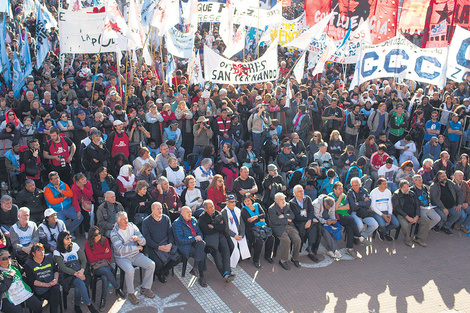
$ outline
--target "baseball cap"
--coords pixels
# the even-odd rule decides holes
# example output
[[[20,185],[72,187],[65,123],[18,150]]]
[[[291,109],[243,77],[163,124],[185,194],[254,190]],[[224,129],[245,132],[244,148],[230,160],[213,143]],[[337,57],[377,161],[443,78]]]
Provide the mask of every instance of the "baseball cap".
[[[56,211],[54,209],[50,208],[49,208],[45,210],[44,213],[44,217],[46,218],[54,214],[56,214]]]
[[[268,171],[273,171],[277,170],[277,168],[275,164],[269,164],[267,168],[268,168]]]
[[[257,95],[255,99],[258,100],[262,100],[262,98],[259,94],[258,97]]]
[[[78,113],[78,115],[84,114],[86,113],[82,110],[79,110]]]
[[[162,99],[158,99],[157,98],[156,103],[163,103]]]
[[[117,93],[117,91],[116,90],[112,90],[110,93],[110,95],[116,95]]]
[[[121,105],[119,104],[117,104],[114,109],[117,110],[122,110],[123,109]]]
[[[228,196],[227,194],[226,201],[236,201],[235,195],[231,194],[229,194]]]
[[[291,147],[291,144],[289,142],[285,142],[282,146],[284,148]]]
[[[113,123],[114,126],[122,125],[124,123],[120,120],[115,120]]]

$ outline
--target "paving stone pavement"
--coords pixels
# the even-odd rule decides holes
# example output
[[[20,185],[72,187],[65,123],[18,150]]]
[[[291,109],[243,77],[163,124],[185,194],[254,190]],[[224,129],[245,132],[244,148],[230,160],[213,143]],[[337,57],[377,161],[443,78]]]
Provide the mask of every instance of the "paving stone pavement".
[[[275,264],[270,264],[262,259],[263,268],[257,270],[249,259],[244,261],[233,271],[237,276],[233,283],[225,283],[212,262],[207,262],[208,270],[205,276],[210,288],[201,288],[196,279],[188,273],[191,268],[189,263],[185,278],[181,276],[181,265],[175,268],[175,276],[169,276],[166,284],[154,281],[153,290],[158,295],[153,299],[149,299],[139,294],[140,304],[135,306],[128,301],[117,300],[113,292],[108,295],[106,312],[115,313],[164,313],[178,312],[183,313],[216,312],[287,312],[291,313],[306,312],[470,312],[470,237],[455,230],[453,238],[441,233],[437,234],[431,231],[427,240],[428,247],[424,248],[416,245],[412,248],[407,247],[402,236],[393,242],[382,242],[375,238],[371,247],[356,246],[360,258],[353,260],[347,256],[342,260],[333,260],[327,256],[322,256],[320,263],[314,264],[302,252],[300,261],[305,265],[300,270],[291,265],[291,271],[282,270],[275,257]],[[96,301],[98,306],[101,290],[99,282]],[[73,311],[72,298],[69,294],[69,312]],[[344,247],[344,242],[339,242],[340,247]],[[136,287],[140,283],[136,277]]]

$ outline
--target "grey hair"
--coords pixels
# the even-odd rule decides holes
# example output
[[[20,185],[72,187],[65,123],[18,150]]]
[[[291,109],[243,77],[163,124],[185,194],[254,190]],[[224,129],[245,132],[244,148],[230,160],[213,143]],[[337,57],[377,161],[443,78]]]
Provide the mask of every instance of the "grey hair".
[[[202,160],[201,165],[201,166],[205,166],[205,165],[213,163],[211,162],[213,161],[209,158],[206,158]]]
[[[275,200],[276,200],[281,197],[285,198],[285,195],[283,193],[279,192],[275,194],[274,199]]]
[[[166,177],[162,176],[158,179],[158,182],[159,184],[163,182],[168,182],[168,179]]]
[[[160,202],[156,201],[157,202],[153,202],[151,206],[151,209],[152,211],[155,207],[160,206],[162,209],[162,204]]]
[[[206,199],[208,200],[204,200],[203,205],[204,209],[206,209],[209,203],[213,205],[214,205],[212,200]]]
[[[328,196],[327,196],[325,197],[324,197],[323,201],[324,205],[329,207],[330,208],[334,206],[335,202],[335,201],[332,197]]]
[[[51,95],[51,92],[47,91],[46,92],[45,90],[44,95]]]
[[[29,185],[30,184],[35,183],[35,181],[31,179],[26,179],[25,182],[25,186]]]
[[[360,178],[356,177],[353,177],[350,182],[351,186],[352,184],[352,182],[355,181],[359,183],[359,186],[362,186],[362,182]]]
[[[105,200],[106,199],[112,194],[116,195],[115,194],[114,191],[110,191],[112,190],[105,192],[104,195]]]
[[[30,209],[26,207],[22,207],[18,209],[18,216],[23,212],[30,214],[28,213],[30,213]]]
[[[301,189],[303,190],[303,186],[299,184],[297,186],[296,184],[293,188],[293,192],[297,192],[300,188]]]
[[[219,95],[224,94],[226,95],[227,94],[227,90],[225,88],[221,88],[219,91]]]
[[[3,195],[0,199],[0,203],[9,202],[7,201],[12,201],[12,197],[8,195]]]
[[[122,215],[125,215],[126,217],[128,216],[127,213],[128,212],[122,211],[118,212],[117,212],[115,216],[116,222],[119,222],[121,218]]]
[[[417,174],[412,177],[413,181],[415,181],[419,179],[420,178],[422,178],[422,176]]]

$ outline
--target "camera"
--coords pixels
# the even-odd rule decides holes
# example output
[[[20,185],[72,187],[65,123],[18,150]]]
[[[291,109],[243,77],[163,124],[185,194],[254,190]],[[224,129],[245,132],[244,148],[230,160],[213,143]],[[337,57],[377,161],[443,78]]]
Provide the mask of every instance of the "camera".
[[[134,122],[138,128],[139,127],[142,126],[142,122],[140,118],[138,117],[136,117],[134,121]]]
[[[359,112],[358,116],[359,114],[359,119],[362,121],[366,121],[367,119],[367,118],[363,112]]]
[[[62,155],[57,156],[59,157],[61,163],[61,167],[65,167],[66,166],[65,157]]]

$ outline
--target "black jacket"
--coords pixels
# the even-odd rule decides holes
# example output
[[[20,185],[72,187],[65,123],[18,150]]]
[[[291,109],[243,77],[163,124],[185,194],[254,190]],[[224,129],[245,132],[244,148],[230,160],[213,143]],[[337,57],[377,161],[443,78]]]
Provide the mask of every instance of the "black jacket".
[[[408,216],[412,218],[416,218],[415,217],[420,215],[421,210],[419,201],[416,195],[413,191],[409,190],[409,194],[413,202],[413,210],[408,210],[404,207],[405,195],[401,192],[400,188],[394,192],[391,199],[393,208],[393,213],[396,215],[400,215],[406,218]]]
[[[297,201],[297,198],[294,196],[289,202],[291,209],[295,216],[294,222],[296,225],[301,225],[314,218],[314,210],[313,203],[310,197],[308,196],[304,196],[303,201],[303,208],[301,208]],[[306,215],[301,215],[301,210],[306,210]]]
[[[97,203],[98,197],[104,197],[104,193],[102,190],[102,186],[101,182],[97,176],[94,176],[91,180],[93,192],[93,195],[95,199],[96,204]],[[118,185],[116,181],[109,173],[105,180],[106,183],[111,191],[114,191],[116,195],[119,193],[119,189]]]
[[[86,170],[90,172],[95,173],[99,167],[103,166],[104,162],[110,159],[111,155],[106,146],[103,144],[101,149],[98,145],[94,144],[96,143],[91,142],[86,148],[84,152],[83,159],[83,164]],[[94,160],[95,159],[99,162],[95,162]]]
[[[19,207],[27,207],[31,210],[31,215],[38,214],[42,214],[46,208],[46,204],[43,191],[37,188],[33,193],[25,189],[21,190],[16,197],[16,201]]]

